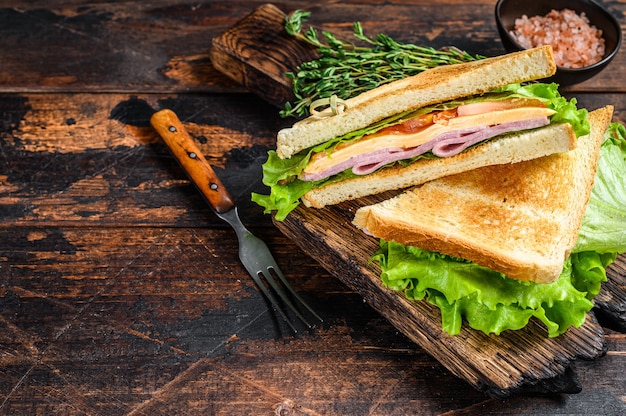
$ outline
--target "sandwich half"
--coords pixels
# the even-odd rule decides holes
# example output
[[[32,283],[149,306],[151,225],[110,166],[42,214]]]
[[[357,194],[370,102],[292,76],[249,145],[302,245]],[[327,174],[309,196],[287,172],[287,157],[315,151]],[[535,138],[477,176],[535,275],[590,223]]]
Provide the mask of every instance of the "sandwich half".
[[[576,108],[576,99],[569,101],[559,95],[556,84],[524,83],[550,77],[556,70],[551,47],[546,46],[511,54],[455,65],[445,65],[371,90],[342,102],[329,100],[330,107],[279,132],[276,151],[271,151],[263,167],[264,183],[270,187],[270,195],[253,194],[253,200],[270,212],[275,211],[277,219],[282,219],[301,202],[308,206],[317,208],[364,196],[420,184],[444,176],[462,172],[483,166],[521,161],[570,150],[576,146],[576,137],[588,133],[587,112]]]
[[[594,181],[601,142],[612,115],[612,107],[606,107],[590,113],[591,134],[579,138],[577,148],[571,151],[513,164],[493,165],[437,179],[411,189],[393,198],[356,210],[353,224],[376,237],[468,260],[502,273],[510,278],[541,283],[554,282],[561,273],[565,262],[575,244]]]
[[[475,312],[473,316],[498,316],[497,329],[517,329],[520,322],[506,322],[508,318],[522,312],[526,320],[531,316],[537,316],[549,325],[570,313],[579,315],[578,321],[569,324],[581,324],[592,303],[583,301],[582,306],[571,299],[585,295],[574,290],[569,282],[564,282],[572,272],[570,257],[588,204],[596,173],[601,146],[612,116],[613,106],[607,106],[589,113],[590,134],[580,137],[575,150],[517,163],[487,166],[460,174],[443,177],[410,189],[390,199],[358,209],[353,220],[355,226],[385,243],[396,244],[393,249],[402,251],[396,272],[404,275],[401,280],[410,275],[406,264],[424,262],[423,276],[415,275],[411,286],[426,285],[434,299],[445,291],[438,284],[456,273],[466,274],[467,279],[450,280],[445,285],[450,284],[461,292],[468,291],[462,296],[443,294],[436,303],[444,310],[454,311],[454,316]],[[482,312],[476,312],[475,300],[488,305]],[[496,313],[498,309],[504,310],[512,304],[516,312]],[[484,285],[483,290],[467,289],[475,284]],[[566,312],[555,313],[554,304]],[[406,282],[399,289],[407,291]],[[551,333],[557,334],[561,331],[553,328]]]

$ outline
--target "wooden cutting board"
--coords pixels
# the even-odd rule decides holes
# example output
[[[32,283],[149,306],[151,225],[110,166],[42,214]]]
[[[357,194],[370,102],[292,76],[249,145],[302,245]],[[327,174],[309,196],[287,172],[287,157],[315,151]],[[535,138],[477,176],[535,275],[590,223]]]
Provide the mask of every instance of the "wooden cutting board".
[[[575,393],[581,390],[571,364],[578,359],[593,360],[604,354],[606,348],[603,330],[592,312],[581,328],[575,328],[556,338],[548,338],[546,331],[539,323],[533,321],[526,329],[518,331],[507,331],[499,336],[485,334],[464,327],[460,335],[450,336],[442,331],[439,309],[424,301],[409,301],[399,293],[386,289],[380,282],[378,266],[368,260],[378,247],[378,240],[365,235],[351,224],[354,213],[359,207],[380,201],[395,194],[391,192],[321,209],[298,208],[282,222],[274,221],[275,225],[328,271],[357,293],[404,334],[427,351],[453,373],[492,397],[504,397],[516,392],[552,392]],[[216,68],[270,103],[280,107],[293,98],[290,81],[283,74],[294,70],[298,64],[315,57],[315,50],[285,34],[283,29],[285,14],[273,5],[266,3],[227,31],[213,40],[211,55],[212,63]],[[610,280],[596,300],[602,311],[613,317],[623,329],[626,300],[624,285],[624,256],[610,269]]]
[[[453,373],[492,397],[502,397],[517,391],[544,391],[574,393],[581,390],[570,371],[570,364],[577,359],[592,360],[602,355],[605,349],[604,333],[593,314],[589,314],[585,324],[580,328],[575,328],[556,338],[547,338],[547,332],[541,325],[533,321],[527,328],[517,331],[506,331],[499,336],[489,335],[464,327],[459,335],[451,336],[442,331],[440,313],[438,308],[425,301],[410,301],[398,292],[383,287],[379,278],[380,270],[376,264],[368,261],[378,247],[378,239],[366,236],[350,223],[358,207],[383,200],[388,194],[343,203],[338,205],[317,210],[300,207],[282,222],[275,221],[276,226],[326,269],[353,290],[363,296],[364,300],[385,317],[404,334],[427,351]]]

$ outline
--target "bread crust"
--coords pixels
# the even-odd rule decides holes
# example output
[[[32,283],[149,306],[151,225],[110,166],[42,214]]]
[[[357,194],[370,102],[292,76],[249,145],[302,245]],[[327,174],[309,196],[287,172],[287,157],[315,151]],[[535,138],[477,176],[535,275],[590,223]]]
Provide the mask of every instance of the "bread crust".
[[[603,135],[611,119],[613,107],[607,106],[590,113],[591,133],[578,139],[578,147],[571,151],[513,164],[488,166],[461,174],[449,176],[429,182],[383,202],[361,208],[356,213],[353,221],[354,225],[379,238],[467,259],[518,280],[548,283],[557,279],[576,241],[578,233],[590,196],[595,177]]]
[[[551,45],[465,63],[437,67],[413,76],[389,83],[346,100],[346,110],[334,116],[323,118],[312,116],[295,123],[292,127],[279,131],[277,137],[277,155],[282,158],[288,158],[300,151],[353,131],[366,127],[375,122],[401,112],[473,95],[481,94],[506,85],[545,78],[555,74],[556,68]]]

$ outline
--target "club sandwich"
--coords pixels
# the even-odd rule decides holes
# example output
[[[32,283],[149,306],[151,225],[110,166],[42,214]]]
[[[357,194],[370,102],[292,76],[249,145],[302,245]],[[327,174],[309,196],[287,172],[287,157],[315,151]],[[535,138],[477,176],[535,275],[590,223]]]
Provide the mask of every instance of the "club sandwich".
[[[556,69],[551,47],[547,46],[460,64],[441,66],[407,78],[387,84],[344,101],[329,98],[329,107],[278,132],[276,151],[271,151],[263,167],[264,183],[270,187],[270,195],[253,194],[253,199],[268,212],[274,212],[278,220],[282,219],[301,202],[310,207],[318,208],[369,195],[421,184],[437,178],[486,166],[519,162],[575,149],[577,137],[588,133],[587,111],[576,107],[576,99],[568,101],[559,94],[556,84],[543,84],[535,81],[551,76]]]

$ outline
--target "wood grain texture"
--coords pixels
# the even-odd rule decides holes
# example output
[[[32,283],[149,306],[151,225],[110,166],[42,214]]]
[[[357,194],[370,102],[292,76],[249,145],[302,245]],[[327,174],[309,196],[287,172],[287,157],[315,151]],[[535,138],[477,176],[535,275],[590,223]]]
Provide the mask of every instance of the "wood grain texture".
[[[261,6],[248,16],[244,18],[231,28],[213,39],[210,55],[213,66],[250,91],[256,94],[277,107],[281,107],[288,101],[292,101],[295,97],[293,93],[290,80],[286,78],[285,73],[294,71],[298,64],[314,59],[317,55],[313,48],[289,35],[284,30],[285,19],[286,15],[278,8],[270,3]]]
[[[276,108],[217,70],[210,61],[211,40],[267,2],[252,0],[86,2],[82,0],[6,0],[0,6],[0,244],[0,415],[331,415],[624,414],[626,337],[597,314],[605,334],[607,353],[594,361],[575,360],[571,367],[583,390],[577,394],[521,394],[492,399],[446,368],[374,309],[377,305],[336,278],[273,225],[271,218],[249,200],[250,191],[263,191],[259,167],[274,144],[276,131],[292,121],[279,119]],[[238,261],[236,234],[213,214],[148,123],[153,112],[166,107],[175,111],[238,204],[244,224],[266,241],[294,287],[324,318],[323,325],[295,337],[274,313]],[[349,37],[353,20],[362,20],[367,34],[388,33],[401,41],[438,45],[456,44],[473,52],[496,54],[502,51],[492,18],[493,0],[414,1],[350,0],[316,2],[286,1],[275,4],[284,12],[310,7],[312,24]],[[610,68],[595,79],[569,90],[583,106],[594,108],[613,102],[617,121],[626,111],[624,50]],[[626,11],[623,2],[605,1],[621,17]]]

